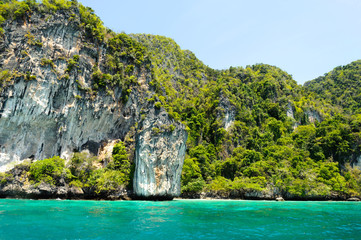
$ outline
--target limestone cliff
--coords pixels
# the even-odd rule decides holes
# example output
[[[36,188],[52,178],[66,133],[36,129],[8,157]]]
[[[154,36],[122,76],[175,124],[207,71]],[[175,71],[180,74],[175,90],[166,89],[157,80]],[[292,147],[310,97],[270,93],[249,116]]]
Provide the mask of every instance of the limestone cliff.
[[[262,64],[218,70],[208,67],[191,52],[183,49],[173,40],[166,37],[146,34],[117,34],[106,28],[92,10],[73,0],[20,1],[8,0],[0,3],[0,197],[13,196],[84,198],[126,198],[131,195],[138,199],[170,199],[182,193],[184,197],[231,197],[269,199],[281,196],[286,199],[343,199],[361,194],[360,169],[351,167],[359,162],[361,139],[361,116],[358,108],[350,115],[345,115],[341,106],[331,104],[335,99],[319,98],[297,83],[290,74],[274,66]],[[14,163],[24,162],[13,169]],[[359,78],[357,73],[352,81]],[[316,89],[323,89],[321,84]]]
[[[7,23],[5,27],[5,37],[1,44],[1,68],[12,70],[12,74],[18,73],[19,77],[15,78],[12,83],[2,91],[0,101],[1,116],[0,121],[0,136],[1,154],[0,163],[2,171],[6,168],[6,164],[28,158],[41,159],[57,155],[68,157],[72,152],[88,148],[96,155],[102,141],[109,139],[124,137],[130,126],[134,125],[139,109],[135,93],[131,96],[129,101],[124,105],[120,103],[121,91],[116,88],[111,96],[101,92],[91,97],[79,89],[79,85],[90,87],[92,69],[97,60],[93,53],[98,51],[93,47],[86,47],[84,43],[85,39],[84,33],[76,24],[68,20],[69,16],[65,13],[63,14],[49,15],[50,19],[46,22],[43,15],[33,14],[29,21],[24,23],[16,21]],[[66,71],[68,59],[79,54],[79,67],[70,71]],[[33,46],[27,38],[37,39],[43,46]],[[35,77],[35,80],[28,80],[21,76],[23,72]],[[99,55],[106,50],[100,47]]]
[[[121,84],[95,90],[93,76],[96,68],[106,73],[105,61],[109,48],[106,43],[91,39],[80,23],[78,8],[73,11],[58,11],[54,14],[35,11],[27,18],[6,21],[3,26],[4,34],[0,43],[0,67],[2,71],[2,90],[0,87],[0,171],[7,170],[26,159],[41,159],[57,156],[67,159],[75,152],[87,150],[96,155],[109,142],[115,139],[124,139],[132,127],[141,120],[141,110],[143,114],[153,107],[145,99],[153,95],[153,91],[148,84],[151,80],[150,70],[141,64],[133,66],[126,77],[134,79],[127,92]],[[171,198],[180,194],[180,176],[185,153],[185,144],[187,135],[182,124],[173,121],[162,112],[155,114],[153,109],[150,116],[146,115],[144,122],[146,127],[141,129],[135,143],[137,147],[135,156],[136,172],[142,173],[148,178],[136,177],[135,186],[148,186],[146,191],[135,191],[142,196],[148,196],[148,191],[154,198],[159,195]],[[150,132],[157,122],[168,124],[172,123],[175,128],[173,132],[163,132],[154,137]],[[116,60],[121,64],[130,65],[129,56],[125,55]],[[155,183],[150,185],[149,179]],[[144,155],[149,154],[149,158]]]
[[[175,196],[179,196],[181,192],[180,189],[180,178],[185,154],[187,134],[182,124],[172,121],[169,117],[167,113],[158,109],[150,109],[146,117],[142,122],[136,138],[136,169],[134,179],[134,190],[136,195],[141,198],[149,199],[156,198],[171,199]]]

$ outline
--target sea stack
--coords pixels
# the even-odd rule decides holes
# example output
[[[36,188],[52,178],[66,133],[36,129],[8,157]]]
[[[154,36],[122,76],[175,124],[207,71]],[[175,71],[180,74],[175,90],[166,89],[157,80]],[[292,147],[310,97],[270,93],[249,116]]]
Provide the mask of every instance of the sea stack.
[[[138,199],[163,200],[170,200],[180,195],[180,183],[181,175],[186,149],[187,133],[183,125],[170,119],[167,113],[158,109],[153,109],[148,112],[147,117],[142,123],[136,137],[135,167],[134,183],[133,181],[135,198]]]

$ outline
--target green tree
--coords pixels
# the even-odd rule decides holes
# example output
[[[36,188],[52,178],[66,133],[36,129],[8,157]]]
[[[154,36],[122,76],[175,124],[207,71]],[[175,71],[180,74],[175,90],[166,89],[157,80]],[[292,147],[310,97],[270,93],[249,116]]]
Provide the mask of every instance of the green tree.
[[[29,172],[30,174],[30,180],[34,181],[35,183],[39,183],[43,181],[51,184],[55,184],[65,172],[64,173],[65,162],[64,160],[57,156],[55,156],[55,157],[42,160],[39,160],[31,164]]]

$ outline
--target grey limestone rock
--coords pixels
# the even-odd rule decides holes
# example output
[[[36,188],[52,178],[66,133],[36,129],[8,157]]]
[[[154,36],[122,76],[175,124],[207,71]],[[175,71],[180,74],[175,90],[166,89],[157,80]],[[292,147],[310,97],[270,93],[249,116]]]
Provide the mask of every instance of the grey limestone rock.
[[[141,124],[136,137],[136,144],[135,161],[136,167],[134,179],[134,191],[136,198],[145,199],[162,199],[167,200],[180,195],[180,181],[186,148],[187,133],[183,125],[170,119],[168,115],[164,110],[150,109],[146,117]]]
[[[18,76],[14,78],[4,86],[0,85],[0,172],[6,171],[26,159],[38,160],[58,156],[69,159],[74,151],[87,150],[97,156],[106,143],[124,138],[127,134],[141,119],[141,109],[145,109],[147,115],[137,136],[136,147],[136,177],[134,181],[136,196],[170,198],[180,194],[180,177],[185,154],[185,146],[187,134],[182,124],[171,120],[165,111],[150,109],[154,106],[145,100],[153,93],[148,84],[151,80],[150,70],[140,66],[136,67],[133,74],[138,84],[130,93],[126,102],[122,101],[124,92],[119,85],[111,89],[101,89],[96,93],[92,93],[92,74],[95,66],[102,68],[107,50],[105,45],[90,42],[86,37],[85,30],[80,27],[78,22],[72,20],[69,12],[58,12],[48,16],[34,12],[28,21],[7,21],[4,26],[4,38],[0,40],[0,68]],[[28,189],[30,195],[37,191],[63,195],[69,190],[63,189],[48,189],[50,186],[41,186],[35,189]],[[79,55],[78,66],[69,71],[67,61],[75,56]],[[157,126],[161,131],[154,135],[151,130]],[[82,193],[71,189],[71,195],[82,195]],[[161,128],[170,125],[175,127],[172,131]],[[42,43],[37,45],[31,44],[31,38]],[[24,74],[35,77],[37,79],[26,79]]]
[[[358,202],[360,201],[360,199],[356,197],[350,197],[352,198],[348,198],[347,201],[351,201]]]
[[[221,95],[219,104],[219,108],[222,110],[218,112],[217,116],[220,120],[221,119],[223,126],[224,129],[228,131],[233,124],[235,120],[236,112],[235,108],[225,96]]]

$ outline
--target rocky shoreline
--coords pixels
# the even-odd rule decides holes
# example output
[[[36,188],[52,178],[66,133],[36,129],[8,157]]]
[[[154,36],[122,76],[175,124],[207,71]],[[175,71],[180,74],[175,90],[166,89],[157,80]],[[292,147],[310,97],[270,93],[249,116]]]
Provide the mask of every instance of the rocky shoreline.
[[[73,185],[67,184],[64,178],[57,179],[57,183],[56,185],[44,182],[38,183],[32,183],[25,174],[28,170],[28,166],[24,165],[19,165],[6,173],[4,178],[0,181],[0,198],[11,198],[34,199],[58,199],[56,198],[65,199],[107,199],[111,200],[122,199],[130,199],[128,196],[128,192],[124,189],[119,189],[112,191],[102,192],[98,192],[92,187],[81,188]]]
[[[287,195],[269,195],[265,194],[264,196],[262,192],[255,191],[251,192],[233,191],[231,193],[217,192],[205,192],[197,194],[184,194],[180,197],[183,199],[194,199],[217,200],[258,200],[262,201],[266,200],[271,201],[275,200],[278,201],[360,201],[360,197],[342,196],[337,195],[323,196],[303,197],[299,197]]]
[[[0,180],[0,198],[40,199],[58,199],[81,200],[147,200],[158,201],[171,200],[176,196],[164,195],[159,195],[155,197],[144,197],[137,195],[128,186],[118,186],[117,188],[100,191],[94,186],[90,186],[82,187],[74,185],[68,182],[65,175],[62,175],[51,183],[42,181],[40,182],[35,182],[28,178],[29,165],[21,164],[7,172]],[[262,191],[252,190],[246,190],[219,191],[204,191],[199,193],[193,192],[185,192],[178,196],[182,199],[204,199],[208,200],[213,199],[219,200],[223,199],[244,200],[275,200],[280,201],[284,200],[301,201],[360,201],[360,196],[340,195],[334,192],[330,195],[321,196],[317,195],[301,197],[292,195],[289,193],[282,193],[271,189],[267,189]]]
[[[330,197],[330,196],[314,198],[284,198],[280,196],[274,198],[268,197],[264,198],[260,197],[232,196],[227,197],[223,195],[217,195],[209,192],[191,196],[189,195],[182,195],[176,198],[170,197],[144,198],[140,198],[134,195],[130,190],[120,189],[112,191],[98,193],[90,188],[86,189],[66,186],[56,187],[46,183],[42,183],[36,186],[30,185],[26,187],[22,187],[11,185],[0,188],[0,199],[21,199],[44,200],[109,200],[113,201],[122,200],[136,200],[159,201],[169,201],[174,199],[181,200],[179,199],[210,200],[248,200],[271,201],[356,201],[360,201],[360,198],[356,197],[343,198],[334,196]]]
[[[135,201],[139,200],[146,201],[161,201],[184,200],[241,200],[248,201],[246,200],[263,201],[305,201],[303,202],[312,201],[322,201],[327,202],[325,201],[344,202],[360,202],[361,200],[360,198],[354,197],[346,199],[327,199],[323,198],[319,199],[283,199],[282,197],[274,199],[264,199],[242,198],[218,198],[220,197],[211,198],[213,197],[191,198],[178,197],[174,198],[164,198],[150,199],[132,198],[127,195],[128,194],[122,195],[123,194],[117,195],[122,192],[114,192],[115,194],[102,197],[98,195],[94,196],[88,195],[85,197],[79,197],[68,195],[64,198],[65,195],[54,195],[50,197],[47,195],[40,196],[40,195],[23,194],[7,195],[9,196],[0,195],[0,199],[18,199],[41,200],[80,200],[80,201],[84,200],[105,201]],[[54,196],[59,196],[55,198]]]

